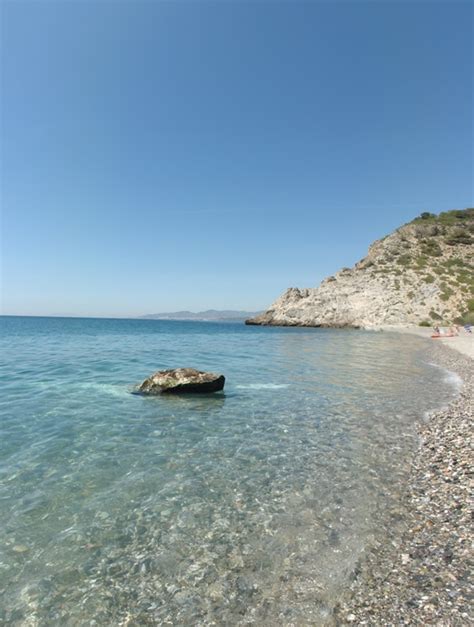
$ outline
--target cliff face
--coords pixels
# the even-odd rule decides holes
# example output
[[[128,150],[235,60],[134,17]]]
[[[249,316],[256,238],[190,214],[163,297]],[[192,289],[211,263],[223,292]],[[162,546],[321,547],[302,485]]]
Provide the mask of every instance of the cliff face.
[[[290,288],[261,315],[246,321],[247,324],[290,326],[343,327],[374,327],[382,325],[412,324],[444,322],[450,323],[474,310],[474,208],[442,213],[437,216],[426,213],[370,246],[367,256],[350,268],[345,268],[327,278],[316,288]]]

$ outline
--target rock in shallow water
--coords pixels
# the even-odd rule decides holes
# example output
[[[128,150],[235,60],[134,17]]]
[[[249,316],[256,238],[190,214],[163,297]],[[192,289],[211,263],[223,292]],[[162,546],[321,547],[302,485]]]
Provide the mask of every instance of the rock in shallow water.
[[[174,369],[159,371],[148,377],[138,388],[136,393],[148,395],[155,395],[165,393],[210,393],[219,391],[224,388],[225,378],[223,375],[207,372],[199,371],[192,368],[180,368]]]

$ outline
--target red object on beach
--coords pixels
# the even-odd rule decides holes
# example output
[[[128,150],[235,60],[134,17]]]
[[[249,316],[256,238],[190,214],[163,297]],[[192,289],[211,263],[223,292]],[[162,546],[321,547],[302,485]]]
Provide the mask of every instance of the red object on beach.
[[[435,339],[439,338],[443,338],[456,337],[456,335],[454,334],[437,334],[435,335],[431,335],[431,338]]]

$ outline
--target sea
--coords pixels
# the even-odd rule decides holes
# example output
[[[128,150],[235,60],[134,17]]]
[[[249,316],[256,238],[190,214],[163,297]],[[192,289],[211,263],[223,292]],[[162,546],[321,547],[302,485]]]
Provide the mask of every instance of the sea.
[[[354,577],[365,555],[392,536],[397,525],[403,525],[403,486],[419,443],[415,423],[459,394],[456,377],[433,364],[428,341],[414,336],[349,330],[260,327],[229,323],[147,320],[17,317],[0,317],[1,394],[0,411],[0,623],[7,625],[322,625],[330,622],[334,608]],[[211,395],[142,397],[133,393],[135,386],[155,370],[189,366],[226,375],[225,391]]]

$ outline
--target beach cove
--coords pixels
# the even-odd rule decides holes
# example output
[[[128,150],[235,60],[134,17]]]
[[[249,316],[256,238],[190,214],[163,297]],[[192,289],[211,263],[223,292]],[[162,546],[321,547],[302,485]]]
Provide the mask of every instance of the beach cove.
[[[462,627],[474,624],[472,439],[474,371],[474,235],[472,99],[473,2],[276,2],[32,2],[2,2],[2,245],[0,282],[0,627],[337,627],[341,625]]]

